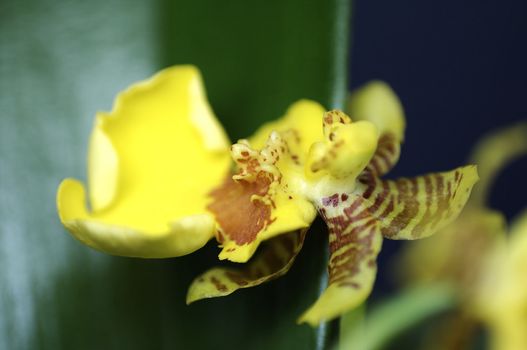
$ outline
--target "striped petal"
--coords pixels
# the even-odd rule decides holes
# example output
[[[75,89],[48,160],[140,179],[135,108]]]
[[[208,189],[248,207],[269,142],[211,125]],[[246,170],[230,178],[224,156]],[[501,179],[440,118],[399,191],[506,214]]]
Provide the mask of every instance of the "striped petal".
[[[366,120],[371,122],[376,125],[379,130],[381,135],[387,133],[392,133],[400,141],[404,139],[405,120],[403,107],[398,97],[387,83],[380,81],[372,81],[352,92],[349,97],[347,103],[347,111],[353,120]]]
[[[379,138],[375,152],[369,163],[364,170],[364,175],[370,174],[379,177],[389,172],[395,165],[399,159],[400,151],[400,143],[392,133],[384,133]]]
[[[292,233],[282,235],[264,243],[255,257],[241,268],[214,268],[208,271],[194,280],[189,289],[187,296],[187,304],[201,299],[225,296],[230,294],[239,289],[253,287],[282,276],[289,270],[302,247],[307,229],[303,229]]]
[[[351,93],[348,99],[347,110],[353,120],[365,120],[373,123],[379,131],[379,139],[376,151],[365,171],[380,176],[390,171],[397,162],[400,154],[400,145],[404,137],[405,121],[403,108],[400,101],[397,96],[387,83],[379,81],[373,81],[358,89]]]
[[[337,193],[327,198],[323,198],[319,204],[318,208],[328,226],[329,232],[330,257],[328,265],[329,278],[328,287],[312,307],[300,317],[299,322],[306,322],[313,326],[317,325],[321,322],[332,319],[360,305],[371,292],[376,274],[376,259],[382,244],[379,222],[369,214],[367,210],[363,210],[365,202],[360,196]]]
[[[390,180],[382,180],[373,176],[369,176],[361,179],[357,191],[367,201],[368,211],[379,220],[381,225],[381,232],[384,237],[392,239],[417,239],[429,236],[456,218],[461,211],[469,197],[471,189],[478,179],[477,171],[475,166],[465,166],[449,172],[436,173],[413,178],[402,178],[394,181]]]

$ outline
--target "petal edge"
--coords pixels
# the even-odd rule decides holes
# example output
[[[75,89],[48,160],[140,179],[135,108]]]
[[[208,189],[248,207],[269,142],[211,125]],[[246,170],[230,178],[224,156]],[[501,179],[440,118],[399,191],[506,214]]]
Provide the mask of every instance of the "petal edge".
[[[57,205],[60,219],[71,235],[83,243],[95,249],[111,255],[126,256],[146,258],[163,258],[180,256],[188,254],[204,246],[214,235],[216,223],[210,214],[201,214],[183,217],[171,223],[167,223],[167,230],[162,232],[147,232],[128,227],[105,223],[90,216],[85,207],[85,191],[82,183],[73,179],[66,179],[60,184],[57,196]]]

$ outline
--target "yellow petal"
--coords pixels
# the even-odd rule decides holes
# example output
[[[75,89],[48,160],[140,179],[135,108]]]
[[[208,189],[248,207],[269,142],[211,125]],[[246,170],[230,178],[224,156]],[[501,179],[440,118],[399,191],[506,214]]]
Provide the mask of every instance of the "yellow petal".
[[[525,318],[516,314],[511,317],[507,317],[507,319],[502,321],[496,321],[492,322],[488,325],[490,329],[490,334],[489,349],[494,350],[524,350],[527,346],[527,332],[525,331],[527,328],[527,322]]]
[[[207,194],[221,182],[230,165],[229,152],[229,142],[222,128],[215,118],[207,101],[198,70],[191,66],[178,66],[164,70],[150,79],[132,86],[117,97],[112,112],[97,114],[89,151],[89,176],[91,211],[85,208],[83,186],[67,180],[62,184],[57,197],[57,203],[62,221],[73,235],[95,248],[111,254],[151,257],[163,257],[187,254],[202,246],[214,233],[214,221],[206,209],[209,200]]]
[[[389,85],[381,81],[373,81],[358,89],[351,93],[348,99],[347,106],[347,111],[353,120],[366,120],[372,122],[378,128],[380,136],[390,133],[394,135],[397,141],[401,142],[404,138],[405,120],[403,108],[400,101]]]
[[[335,110],[326,113],[323,120],[324,134],[325,140],[312,145],[305,166],[305,173],[308,180],[313,183],[314,188],[311,195],[315,200],[332,194],[336,192],[350,192],[355,187],[355,180],[368,164],[377,146],[378,133],[376,128],[371,122],[361,121],[352,123],[349,117],[342,112]]]
[[[511,223],[510,238],[511,254],[511,258],[518,266],[523,265],[527,270],[527,209],[523,209],[525,210]],[[523,276],[527,279],[527,273]]]
[[[115,149],[110,139],[100,126],[96,125],[93,130],[91,137],[90,146],[88,156],[88,179],[90,191],[89,196],[91,207],[93,211],[101,211],[111,203],[116,194],[119,174],[118,161],[118,157]],[[103,119],[97,118],[96,124],[101,123]]]
[[[110,254],[135,257],[158,258],[171,257],[184,255],[203,247],[212,236],[215,228],[215,222],[212,216],[208,214],[200,214],[181,218],[175,222],[167,223],[167,229],[159,232],[146,232],[135,228],[113,224],[101,221],[86,211],[85,204],[85,192],[82,183],[73,179],[65,179],[61,184],[58,191],[58,210],[61,221],[74,237],[83,243],[93,248]]]
[[[460,213],[468,199],[472,188],[479,178],[475,166],[465,166],[449,172],[438,173],[412,178],[402,178],[395,181],[389,180],[381,180],[374,177],[363,179],[357,191],[370,203],[368,207],[369,212],[380,220],[382,233],[386,238],[395,239],[416,239],[429,236],[455,219]]]
[[[500,274],[503,280],[501,284],[501,292],[504,303],[502,312],[507,316],[514,314],[523,319],[523,323],[527,325],[527,210],[525,210],[513,221],[509,235],[509,242],[505,257],[506,263],[504,267],[505,271]]]
[[[527,280],[527,211],[513,222],[509,236],[508,246],[497,246],[492,255],[489,254],[487,263],[484,267],[485,271],[481,282],[478,286],[478,294],[476,299],[471,301],[472,311],[484,321],[489,329],[491,349],[519,350],[527,348],[527,335],[525,331],[527,326],[527,291],[526,287]]]
[[[281,276],[289,270],[302,247],[306,231],[305,229],[299,231],[279,236],[264,243],[255,257],[241,268],[214,268],[206,272],[194,280],[189,289],[187,296],[187,304],[191,303],[197,300],[228,295],[239,289],[256,286]]]
[[[294,153],[299,157],[299,161],[303,162],[312,144],[323,139],[322,128],[322,121],[321,119],[326,110],[318,103],[310,100],[300,100],[289,107],[284,116],[274,121],[266,123],[262,126],[248,139],[251,146],[255,149],[262,149],[265,145],[270,134],[274,131],[281,133],[288,131],[293,132],[297,142],[291,143],[291,147],[295,147]]]

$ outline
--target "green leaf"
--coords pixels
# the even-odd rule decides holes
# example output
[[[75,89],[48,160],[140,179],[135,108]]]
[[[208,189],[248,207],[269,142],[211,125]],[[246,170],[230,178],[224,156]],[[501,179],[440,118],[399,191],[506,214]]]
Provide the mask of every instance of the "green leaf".
[[[395,338],[424,320],[451,308],[455,305],[456,301],[454,290],[451,286],[437,283],[409,288],[394,296],[374,306],[368,313],[365,322],[343,322],[340,336],[341,340],[340,349],[378,350]],[[346,320],[347,314],[342,319]],[[360,347],[355,346],[360,343]]]
[[[279,117],[291,102],[299,98],[313,98],[330,107],[341,106],[345,91],[349,4],[346,0],[202,1],[128,1],[124,0],[62,1],[4,0],[0,7],[0,349],[43,349],[274,348],[316,348],[323,334],[306,326],[296,326],[295,320],[316,298],[325,272],[326,236],[317,231],[311,232],[295,265],[287,276],[256,289],[240,291],[229,297],[185,306],[185,292],[192,278],[216,263],[217,248],[212,243],[195,255],[170,260],[141,260],[107,256],[89,249],[70,237],[58,222],[55,206],[55,192],[60,180],[68,175],[84,179],[87,143],[96,110],[109,110],[115,94],[134,81],[144,79],[163,67],[178,63],[192,63],[201,67],[212,105],[233,139],[246,136],[264,121]]]

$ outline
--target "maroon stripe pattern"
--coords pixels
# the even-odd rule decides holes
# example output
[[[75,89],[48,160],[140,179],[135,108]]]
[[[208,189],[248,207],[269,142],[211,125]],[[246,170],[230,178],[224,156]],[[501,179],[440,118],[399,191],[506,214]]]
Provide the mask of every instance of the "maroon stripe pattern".
[[[383,133],[379,139],[376,150],[373,156],[365,170],[365,172],[379,177],[389,172],[394,167],[398,160],[400,155],[400,143],[393,133]]]
[[[477,178],[475,167],[462,167],[449,172],[430,174],[413,178],[403,178],[396,180],[383,180],[367,174],[362,177],[356,191],[365,201],[365,206],[370,214],[380,222],[381,232],[384,237],[392,239],[418,239],[431,235],[456,217],[463,207]]]
[[[303,229],[290,233],[281,235],[264,242],[254,257],[247,263],[235,268],[214,268],[197,277],[190,286],[187,296],[187,304],[202,299],[228,295],[241,288],[246,288],[256,286],[284,275],[290,268],[302,247],[307,229]]]

